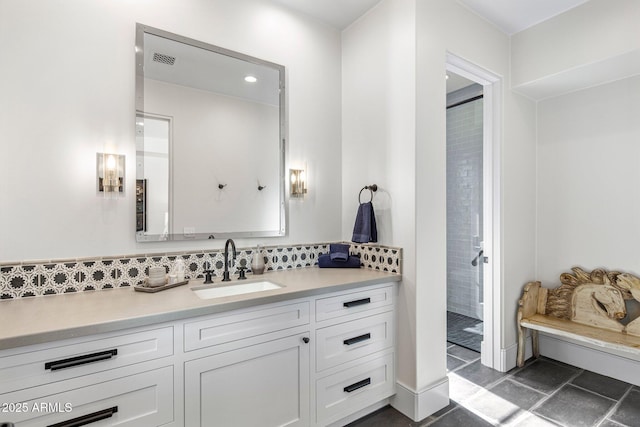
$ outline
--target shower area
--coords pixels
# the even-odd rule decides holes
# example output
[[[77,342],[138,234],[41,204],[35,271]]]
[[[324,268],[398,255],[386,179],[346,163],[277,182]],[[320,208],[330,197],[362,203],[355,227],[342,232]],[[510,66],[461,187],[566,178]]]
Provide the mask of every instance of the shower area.
[[[454,344],[479,352],[483,336],[483,234],[483,111],[482,86],[465,80],[458,76],[450,76],[447,81],[448,90],[447,99],[447,243],[447,341]]]

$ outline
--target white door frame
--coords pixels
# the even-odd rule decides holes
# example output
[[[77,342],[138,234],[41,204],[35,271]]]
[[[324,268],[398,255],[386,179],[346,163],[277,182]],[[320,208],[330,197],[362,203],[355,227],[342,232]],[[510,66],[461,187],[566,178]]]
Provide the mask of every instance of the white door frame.
[[[484,328],[481,349],[481,364],[503,372],[508,367],[504,366],[501,347],[501,329],[502,321],[501,300],[502,294],[501,275],[501,141],[502,81],[500,77],[462,58],[447,52],[446,63],[446,70],[483,85],[483,220],[484,256],[489,258],[484,267],[483,279],[484,283]]]

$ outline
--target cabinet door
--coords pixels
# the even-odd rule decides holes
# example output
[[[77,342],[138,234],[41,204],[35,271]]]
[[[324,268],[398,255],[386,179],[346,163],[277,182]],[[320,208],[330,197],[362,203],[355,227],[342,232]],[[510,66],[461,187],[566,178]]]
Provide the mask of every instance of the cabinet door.
[[[218,348],[214,352],[219,353],[237,348],[236,343],[243,339],[254,338],[254,341],[249,344],[245,341],[245,346],[266,341],[260,338],[268,333],[304,325],[309,323],[309,301],[290,304],[280,304],[276,306],[261,307],[221,314],[205,318],[201,318],[185,323],[184,330],[185,352],[214,346]]]
[[[381,288],[368,288],[364,290],[353,292],[342,293],[338,295],[319,299],[316,300],[316,321],[321,322],[333,319],[343,318],[346,316],[353,318],[363,315],[370,315],[372,310],[392,310],[395,303],[395,286],[388,286]]]
[[[309,425],[309,354],[308,334],[300,334],[228,352],[214,355],[191,361],[185,362],[185,426],[223,426],[246,427],[305,426]]]
[[[0,392],[22,389],[60,381],[148,361],[172,355],[174,338],[173,327],[165,327],[156,329],[124,333],[120,332],[90,336],[79,340],[75,339],[18,348],[0,353]]]
[[[395,373],[394,356],[392,351],[388,351],[386,354],[382,353],[364,358],[358,360],[346,365],[344,370],[320,379],[316,383],[316,407],[317,425],[328,425],[384,399],[395,393]]]
[[[394,312],[387,312],[381,314],[347,322],[325,328],[317,329],[316,334],[316,368],[318,372],[359,358],[393,346],[394,324]]]
[[[92,425],[90,426],[153,427],[166,424],[174,420],[174,378],[173,365],[78,388],[64,382],[26,389],[21,391],[7,394],[0,394],[0,402],[12,403],[11,412],[0,414],[2,421],[10,421],[21,427],[70,426]]]

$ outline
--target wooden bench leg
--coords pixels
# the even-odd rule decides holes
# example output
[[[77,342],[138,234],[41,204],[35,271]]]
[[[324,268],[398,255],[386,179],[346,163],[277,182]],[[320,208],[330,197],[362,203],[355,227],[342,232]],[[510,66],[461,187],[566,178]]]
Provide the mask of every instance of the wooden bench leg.
[[[538,358],[540,357],[539,344],[539,331],[535,330],[531,330],[532,342],[533,357]]]
[[[525,335],[526,328],[524,328],[518,324],[518,337],[517,360],[517,366],[520,367],[524,366],[525,359],[525,350],[526,348],[525,343],[526,333]],[[539,331],[531,329],[532,347],[533,355],[536,359],[540,357],[539,344]]]
[[[518,331],[518,335],[517,356],[517,366],[520,367],[524,366],[525,341],[525,329],[521,326],[519,320],[517,326]]]

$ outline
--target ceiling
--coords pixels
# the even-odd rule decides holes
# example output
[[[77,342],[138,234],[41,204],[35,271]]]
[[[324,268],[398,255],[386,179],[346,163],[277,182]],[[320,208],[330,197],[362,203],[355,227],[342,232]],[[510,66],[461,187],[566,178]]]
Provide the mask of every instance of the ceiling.
[[[474,82],[452,72],[447,72],[446,79],[446,90],[447,94],[463,88],[468,86],[474,84]]]
[[[459,0],[459,2],[492,23],[505,33],[510,35],[521,31],[532,26],[562,13],[579,5],[584,3],[589,0],[493,0],[489,1],[485,0]]]
[[[587,0],[457,0],[457,1],[493,24],[503,32],[510,35],[516,33],[586,2]],[[347,27],[382,0],[270,0],[289,8],[312,17],[331,26],[341,30]]]
[[[381,1],[382,0],[271,0],[272,2],[280,4],[288,8],[305,14],[340,30],[344,29]]]

